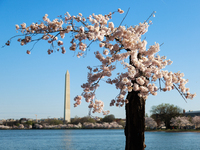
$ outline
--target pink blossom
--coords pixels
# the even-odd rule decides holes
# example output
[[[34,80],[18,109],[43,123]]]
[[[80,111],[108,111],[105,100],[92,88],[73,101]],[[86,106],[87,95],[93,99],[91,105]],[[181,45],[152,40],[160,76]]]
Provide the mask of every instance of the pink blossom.
[[[15,26],[17,31],[19,29],[19,25],[16,24]]]
[[[119,8],[118,7],[118,12],[121,14],[125,12]]]
[[[139,85],[135,83],[134,82],[133,89],[135,91],[139,91],[140,89]]]
[[[105,43],[100,43],[99,45],[100,47],[104,47],[105,45]]]
[[[58,42],[58,46],[63,45],[63,42],[59,40]]]
[[[103,52],[104,55],[108,55],[109,54],[109,50],[107,49],[106,48]]]
[[[136,77],[136,82],[140,85],[144,85],[145,81],[140,77],[138,77],[137,79]]]
[[[82,84],[81,88],[83,88],[82,96],[75,97],[75,107],[81,104],[81,99],[82,97],[89,103],[88,107],[93,109],[93,112],[101,112],[106,115],[108,112],[103,110],[104,104],[102,101],[98,100],[93,101],[95,97],[95,93],[100,85],[100,81],[104,78],[107,84],[112,84],[119,90],[119,94],[115,99],[111,101],[110,106],[122,107],[129,100],[124,100],[127,92],[137,91],[138,95],[146,100],[149,94],[156,95],[158,90],[167,91],[178,88],[182,96],[190,99],[194,98],[197,94],[191,94],[186,86],[185,86],[188,80],[184,79],[184,74],[179,72],[173,73],[163,69],[168,65],[172,64],[171,59],[167,60],[165,56],[159,56],[158,53],[160,50],[160,46],[157,42],[147,48],[147,41],[142,39],[142,35],[146,33],[150,24],[152,24],[152,21],[141,23],[135,26],[126,27],[122,25],[118,27],[115,27],[113,22],[111,22],[112,16],[115,13],[110,13],[105,15],[99,14],[97,15],[93,14],[87,17],[87,22],[81,13],[71,16],[67,11],[64,16],[58,19],[57,18],[51,21],[46,13],[41,23],[33,23],[27,27],[25,22],[20,25],[15,25],[16,31],[21,32],[24,37],[17,40],[22,46],[27,44],[34,40],[36,40],[33,35],[41,35],[40,40],[46,40],[51,45],[51,49],[48,49],[48,54],[52,54],[55,49],[60,50],[56,45],[61,46],[62,54],[66,53],[66,51],[63,43],[60,39],[64,38],[69,32],[72,37],[69,48],[72,51],[77,51],[76,53],[78,58],[86,54],[86,51],[89,46],[85,43],[93,43],[93,41],[98,42],[100,48],[104,50],[94,51],[95,57],[99,60],[100,64],[96,68],[88,67],[89,70],[86,83]],[[112,78],[113,72],[116,68],[116,64],[118,61],[124,68],[124,72],[116,74],[116,77]],[[162,81],[164,86],[158,88],[154,83]],[[121,14],[125,12],[119,8],[117,11]],[[126,62],[128,57],[130,57],[130,63]],[[10,46],[10,40],[5,45]],[[29,49],[25,53],[30,54]]]
[[[62,51],[62,54],[66,53],[66,51],[64,47],[61,47]]]
[[[26,53],[28,54],[32,54],[31,53],[28,49]]]

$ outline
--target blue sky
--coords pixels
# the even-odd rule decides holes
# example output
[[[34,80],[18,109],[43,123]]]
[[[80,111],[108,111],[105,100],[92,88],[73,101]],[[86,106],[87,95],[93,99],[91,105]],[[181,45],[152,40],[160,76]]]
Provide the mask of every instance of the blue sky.
[[[72,1],[62,0],[58,1],[46,0],[24,1],[26,0],[16,1],[12,1],[0,0],[1,27],[0,35],[0,45],[3,46],[6,41],[11,37],[16,35],[15,24],[20,24],[24,22],[29,25],[42,19],[43,15],[48,14],[50,19],[52,20],[59,15],[63,15],[67,11],[73,15],[77,15],[80,11],[85,17],[93,13],[98,14],[106,14],[114,11],[120,8],[126,12],[130,6],[130,11],[122,25],[136,25],[140,22],[143,22],[153,11],[157,12],[155,18],[152,18],[153,24],[149,28],[149,30],[145,36],[149,46],[155,42],[164,43],[161,48],[160,55],[165,56],[173,61],[172,65],[165,69],[174,72],[180,71],[185,73],[185,78],[190,79],[187,85],[192,93],[196,92],[197,96],[192,100],[187,100],[187,104],[182,98],[177,91],[173,91],[165,93],[160,91],[157,96],[149,96],[146,102],[146,112],[150,115],[150,110],[153,105],[157,105],[163,103],[168,103],[176,105],[186,110],[200,110],[199,91],[200,78],[199,64],[200,66],[199,54],[200,56],[199,40],[200,30],[199,26],[200,22],[199,18],[200,16],[200,0],[194,0],[190,1],[186,0],[156,0],[152,1],[146,0],[128,0],[120,1],[122,0],[109,1],[105,0],[97,1],[86,1],[76,0]],[[75,53],[71,51],[67,51],[64,55],[60,53],[54,53],[48,56],[47,52],[49,45],[44,41],[39,42],[34,48],[31,55],[26,55],[26,50],[31,48],[32,44],[25,46],[21,46],[14,39],[9,47],[0,48],[0,119],[14,118],[16,119],[24,117],[29,118],[35,118],[36,113],[38,118],[57,117],[63,117],[64,101],[64,83],[66,70],[69,70],[71,79],[71,117],[77,116],[82,117],[88,115],[88,110],[87,103],[83,101],[79,107],[73,108],[73,98],[77,95],[81,94],[82,90],[80,85],[86,82],[87,72],[87,65],[98,65],[98,61],[95,60],[93,52],[99,50],[97,42],[92,45],[85,58],[76,58]],[[119,118],[125,118],[125,108],[110,107],[109,104],[111,99],[115,97],[118,93],[114,86],[108,85],[102,82],[102,84],[97,92],[97,98],[105,102],[105,110],[110,110],[112,114]],[[125,14],[123,15],[114,14],[113,19],[115,26],[119,25]],[[64,39],[66,50],[69,46],[70,38],[69,36]],[[120,68],[120,64],[116,64],[120,73],[124,70]],[[103,117],[103,114],[95,114],[93,115]]]

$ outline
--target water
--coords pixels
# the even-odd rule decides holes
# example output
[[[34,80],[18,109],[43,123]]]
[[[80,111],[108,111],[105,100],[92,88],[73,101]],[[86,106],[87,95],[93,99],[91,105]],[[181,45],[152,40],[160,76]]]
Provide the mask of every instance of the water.
[[[119,129],[115,130],[104,129],[80,130],[82,129],[78,130],[0,130],[0,150],[123,150],[125,146],[125,140],[124,131]],[[145,132],[145,142],[147,146],[146,150],[200,150],[200,133],[190,132],[182,132],[178,133],[166,132]]]
[[[147,147],[145,150],[200,150],[200,133],[192,132],[146,132],[145,135],[145,139]]]
[[[119,150],[124,149],[125,142],[125,138],[123,132],[123,130],[107,130],[103,129],[95,130],[97,129],[87,130],[82,130],[76,129],[78,130],[0,130],[0,150],[105,150]]]

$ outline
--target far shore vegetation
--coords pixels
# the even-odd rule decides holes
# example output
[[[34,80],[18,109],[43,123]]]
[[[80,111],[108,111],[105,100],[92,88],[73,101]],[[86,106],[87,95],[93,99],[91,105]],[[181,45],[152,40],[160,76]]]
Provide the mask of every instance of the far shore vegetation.
[[[10,119],[4,120],[0,120],[0,129],[125,129],[126,119],[117,118],[112,114],[108,115],[107,115],[102,118],[89,116],[81,117],[75,116],[77,117],[71,118],[71,122],[67,122],[62,119],[64,118],[57,118],[37,119],[32,119],[22,118],[18,120]],[[152,106],[152,110],[151,111],[152,113],[150,117],[146,113],[145,118],[145,131],[163,132],[200,132],[200,112],[196,111],[195,113],[188,113],[190,114],[196,114],[192,116],[187,115],[184,110],[183,110],[177,106],[176,106],[169,104],[161,104],[157,106]]]

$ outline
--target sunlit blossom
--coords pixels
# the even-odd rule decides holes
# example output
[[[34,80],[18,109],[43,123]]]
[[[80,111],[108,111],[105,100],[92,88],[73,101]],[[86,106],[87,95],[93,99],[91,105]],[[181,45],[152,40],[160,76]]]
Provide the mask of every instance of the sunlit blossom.
[[[184,74],[179,72],[173,73],[163,69],[168,65],[172,64],[171,59],[167,60],[165,56],[159,56],[160,46],[157,42],[147,48],[147,41],[142,39],[142,37],[148,30],[150,24],[152,24],[152,21],[137,24],[139,25],[127,27],[122,25],[118,27],[115,27],[114,23],[110,21],[114,13],[110,13],[106,15],[99,14],[97,15],[93,14],[85,18],[80,12],[77,16],[70,15],[67,11],[64,17],[57,18],[51,21],[48,17],[48,14],[45,14],[41,23],[32,23],[29,27],[24,23],[15,26],[16,30],[22,33],[23,38],[18,38],[18,42],[23,46],[34,41],[43,40],[50,44],[50,49],[47,50],[48,55],[60,50],[63,55],[66,51],[63,41],[60,41],[70,32],[71,38],[69,49],[75,53],[78,58],[84,56],[90,46],[94,42],[98,42],[99,50],[94,51],[94,56],[101,63],[93,68],[88,66],[87,82],[82,84],[83,91],[80,97],[76,95],[74,107],[76,107],[81,104],[81,100],[82,98],[89,103],[88,107],[92,109],[93,112],[101,112],[105,115],[110,112],[103,110],[104,104],[102,100],[95,100],[96,95],[96,91],[100,85],[100,81],[104,78],[106,83],[114,85],[119,92],[115,99],[111,100],[110,106],[114,106],[121,107],[128,102],[126,96],[128,92],[136,91],[141,98],[147,99],[148,95],[157,95],[157,92],[161,90],[165,92],[170,91],[177,88],[183,97],[192,99],[197,95],[189,93],[189,88],[185,87],[188,80],[184,79]],[[116,74],[116,77],[112,78],[113,72],[116,68],[117,61],[124,67],[124,72]],[[33,35],[41,35],[41,38],[35,40]],[[121,14],[125,12],[119,8],[117,12]],[[126,61],[129,56],[131,61],[128,64]],[[5,43],[8,47],[10,44],[10,40]],[[159,87],[155,86],[155,82],[159,82]],[[32,54],[28,49],[25,53]],[[155,18],[155,12],[151,15]]]

